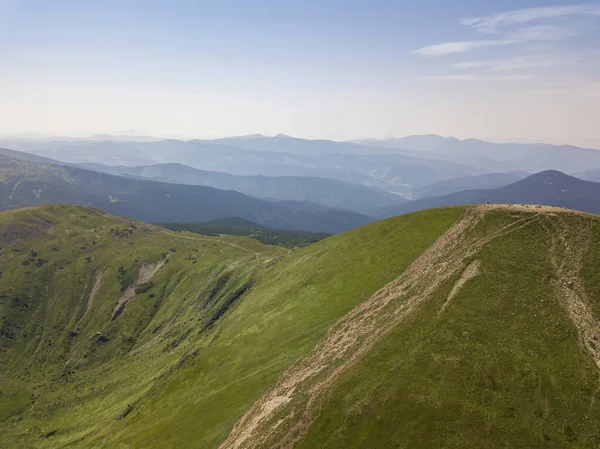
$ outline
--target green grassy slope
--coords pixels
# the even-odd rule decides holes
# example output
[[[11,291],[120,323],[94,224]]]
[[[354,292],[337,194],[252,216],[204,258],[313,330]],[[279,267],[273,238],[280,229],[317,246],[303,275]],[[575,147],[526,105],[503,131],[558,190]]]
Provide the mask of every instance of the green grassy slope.
[[[475,219],[439,253],[428,253],[418,271],[406,274],[408,282],[401,282],[388,296],[389,302],[380,301],[332,329],[329,337],[303,362],[289,369],[280,382],[305,375],[297,384],[287,383],[287,394],[276,388],[258,405],[262,406],[277,398],[287,400],[259,424],[250,438],[244,439],[242,431],[253,427],[247,419],[225,447],[287,447],[294,441],[296,448],[324,448],[537,447],[597,447],[600,443],[599,371],[600,361],[600,283],[597,276],[600,259],[600,219],[594,216],[545,210],[536,213],[534,208],[529,210],[491,210]],[[373,321],[372,330],[355,341],[337,343],[345,349],[331,348],[328,343],[338,341],[336,329],[346,329],[345,338],[356,332],[357,326],[369,327]],[[362,319],[372,311],[369,321]],[[310,363],[310,372],[302,370]]]
[[[25,435],[48,432],[47,425],[68,426],[66,432],[77,432],[82,409],[91,413],[85,419],[90,427],[89,416],[97,420],[103,415],[86,406],[101,407],[110,415],[127,406],[128,395],[141,393],[155,377],[184,355],[176,348],[192,330],[205,329],[237,292],[251,281],[250,272],[263,260],[284,254],[283,250],[241,238],[232,243],[219,238],[175,236],[167,231],[130,220],[105,215],[93,209],[68,206],[49,206],[0,214],[3,245],[0,260],[0,287],[2,388],[1,409],[4,425],[16,425],[24,411],[30,418],[27,428],[17,425],[15,429],[20,435],[11,446],[16,445]],[[149,342],[160,358],[150,377],[141,367],[151,359],[130,357],[131,353]],[[134,286],[141,266],[164,263],[151,280]],[[123,311],[114,312],[118,300],[130,287],[135,295]],[[194,328],[180,324],[192,314],[195,320]],[[70,409],[76,417],[63,420],[59,416]],[[24,442],[21,447],[31,447],[31,442]],[[189,306],[184,302],[189,294]]]
[[[453,284],[452,279],[436,293],[428,304],[379,344],[372,353],[344,375],[328,397],[329,401],[298,448],[325,447],[412,447],[564,447],[597,447],[600,442],[600,405],[594,399],[600,381],[597,369],[590,357],[578,344],[577,332],[553,286],[553,268],[549,253],[553,219],[546,217],[530,224],[525,228],[492,241],[477,255],[482,272],[467,283],[440,317],[438,313]],[[589,220],[571,215],[568,219],[570,230],[589,225]],[[506,214],[497,213],[487,218],[502,227],[510,222]]]
[[[70,206],[49,206],[0,213],[0,232],[3,241],[0,256],[0,372],[0,435],[5,447],[217,447],[227,436],[236,421],[299,356],[308,352],[336,320],[400,274],[464,212],[461,208],[421,212],[368,225],[291,252],[241,237],[207,237],[169,231],[130,220],[105,215],[95,209]]]

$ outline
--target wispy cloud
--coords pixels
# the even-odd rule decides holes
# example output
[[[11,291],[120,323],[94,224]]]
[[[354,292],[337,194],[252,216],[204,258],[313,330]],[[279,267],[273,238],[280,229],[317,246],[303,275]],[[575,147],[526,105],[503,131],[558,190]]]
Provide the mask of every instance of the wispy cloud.
[[[591,48],[578,39],[565,43],[560,42],[585,33],[586,28],[575,24],[573,16],[600,17],[600,4],[594,5],[576,5],[526,9],[504,12],[489,16],[459,19],[459,22],[470,29],[475,38],[471,40],[441,43],[416,49],[412,53],[429,58],[441,58],[445,56],[475,53],[487,55],[480,59],[458,61],[454,57],[448,67],[438,67],[438,71],[430,76],[416,77],[421,81],[435,83],[464,83],[506,84],[512,86],[508,90],[527,92],[534,89],[560,92],[586,84],[577,78],[581,73],[596,72],[600,67],[599,58],[600,48]],[[591,98],[596,91],[592,87],[581,90]]]
[[[498,35],[498,39],[488,39],[441,43],[416,49],[413,53],[428,57],[435,57],[475,50],[488,47],[500,46],[539,41],[558,41],[575,36],[579,33],[572,28],[550,24],[538,24],[514,29],[514,26],[544,19],[553,19],[566,16],[579,15],[600,16],[600,5],[572,5],[570,6],[561,6],[526,9],[504,12],[489,16],[459,19],[459,23],[484,33],[493,33]]]
[[[460,75],[441,75],[418,77],[415,79],[422,81],[443,81],[466,82],[498,81],[522,81],[534,79],[534,75],[517,75],[495,76],[489,76],[477,74],[462,74]]]
[[[575,30],[565,27],[561,27],[549,25],[540,25],[538,26],[527,27],[506,33],[504,39],[488,40],[479,40],[443,43],[424,47],[414,50],[413,53],[428,57],[433,57],[442,56],[450,54],[461,53],[482,48],[509,45],[529,42],[542,41],[558,41],[578,34]]]
[[[507,37],[511,40],[520,42],[535,41],[547,41],[560,40],[577,35],[578,34],[576,30],[569,28],[550,25],[540,25],[536,26],[526,27],[507,33]]]
[[[459,19],[460,23],[467,26],[472,27],[482,32],[491,33],[497,32],[506,27],[538,20],[577,15],[585,15],[600,16],[600,5],[581,5],[570,5],[532,8],[508,11],[488,16],[478,17],[470,17]]]
[[[534,56],[524,56],[505,59],[470,61],[452,64],[452,68],[459,69],[488,69],[494,71],[504,71],[541,68],[555,66],[570,60],[580,59],[576,57],[570,58],[553,57],[545,58],[537,58]]]
[[[412,52],[423,56],[432,57],[441,56],[456,53],[461,53],[480,48],[512,44],[517,42],[514,40],[477,40],[473,41],[451,42],[428,46],[417,49]]]
[[[368,93],[352,92],[349,92],[345,93],[341,93],[335,94],[335,97],[340,98],[367,98],[372,97],[372,94]]]

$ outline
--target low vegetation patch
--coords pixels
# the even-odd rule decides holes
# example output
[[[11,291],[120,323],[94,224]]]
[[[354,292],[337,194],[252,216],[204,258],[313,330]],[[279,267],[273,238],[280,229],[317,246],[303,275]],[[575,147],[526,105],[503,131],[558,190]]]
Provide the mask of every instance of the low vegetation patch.
[[[266,244],[290,247],[305,246],[329,237],[332,234],[310,232],[306,231],[295,231],[279,230],[270,228],[238,218],[227,218],[205,223],[163,223],[159,225],[168,229],[176,231],[185,231],[210,236],[230,235],[239,236],[246,236],[254,239]]]

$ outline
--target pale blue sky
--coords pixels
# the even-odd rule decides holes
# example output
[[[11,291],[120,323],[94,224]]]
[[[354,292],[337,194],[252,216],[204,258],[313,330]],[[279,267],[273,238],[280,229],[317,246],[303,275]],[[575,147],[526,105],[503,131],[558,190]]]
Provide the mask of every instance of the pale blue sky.
[[[253,0],[185,1],[44,1],[0,0],[0,134],[30,131],[46,133],[105,132],[130,129],[149,134],[188,137],[202,137],[262,133],[343,139],[429,133],[505,141],[542,141],[600,147],[600,2],[518,1],[315,1]]]

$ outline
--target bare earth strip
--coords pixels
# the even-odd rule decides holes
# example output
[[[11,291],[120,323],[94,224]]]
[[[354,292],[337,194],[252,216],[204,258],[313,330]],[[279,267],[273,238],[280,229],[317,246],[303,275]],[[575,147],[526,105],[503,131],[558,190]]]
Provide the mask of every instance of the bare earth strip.
[[[490,240],[525,226],[540,217],[540,213],[575,213],[566,209],[523,205],[482,205],[472,207],[429,248],[410,265],[402,275],[381,289],[334,324],[310,353],[300,359],[281,375],[276,385],[254,404],[236,424],[227,438],[221,445],[220,449],[255,448],[261,447],[276,448],[290,448],[305,435],[318,413],[322,397],[340,375],[363,358],[374,345],[388,334],[433,294],[439,285],[461,271],[472,278],[477,266],[465,270],[465,263]],[[520,218],[505,226],[492,230],[477,238],[468,236],[469,232],[484,216],[486,212],[496,209],[512,210],[522,212],[534,212]]]
[[[94,283],[89,297],[86,310],[80,319],[75,327],[75,331],[78,329],[81,322],[85,316],[89,311],[93,305],[94,299],[99,291],[103,281],[105,275],[109,268],[104,269],[96,271],[94,279]]]
[[[590,238],[590,230],[583,228],[575,235],[569,235],[569,226],[559,219],[557,229],[550,230],[553,244],[551,255],[553,264],[557,278],[555,288],[556,286],[557,295],[568,312],[573,323],[578,332],[580,345],[590,354],[599,369],[600,367],[600,327],[597,320],[592,312],[591,306],[587,297],[580,274],[583,262],[583,258],[588,247]]]
[[[461,289],[469,280],[473,278],[479,274],[480,262],[479,260],[475,260],[471,262],[463,272],[460,277],[456,282],[446,300],[438,312],[438,318],[442,314],[449,305],[452,300],[458,293]]]
[[[136,295],[135,290],[138,285],[146,283],[152,279],[155,274],[164,264],[167,259],[164,259],[160,261],[152,264],[144,264],[140,267],[138,277],[125,291],[119,299],[113,311],[113,316],[122,306],[126,306],[129,301]]]

